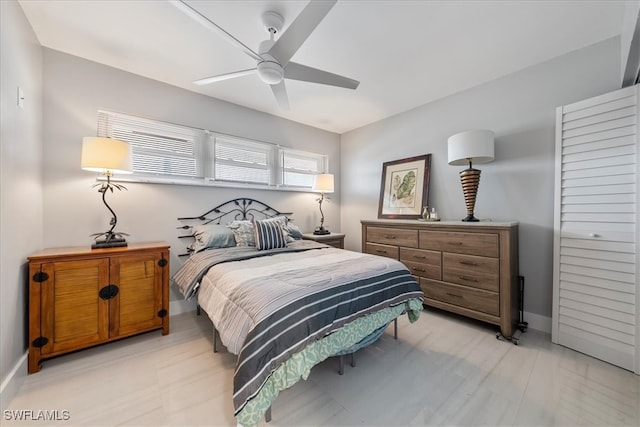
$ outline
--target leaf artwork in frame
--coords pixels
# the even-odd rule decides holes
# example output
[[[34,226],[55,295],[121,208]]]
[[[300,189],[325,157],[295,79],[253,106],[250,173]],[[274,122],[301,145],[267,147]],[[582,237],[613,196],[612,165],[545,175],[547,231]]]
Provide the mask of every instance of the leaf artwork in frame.
[[[417,219],[421,217],[422,208],[428,204],[428,190],[429,186],[431,154],[423,155],[384,163],[383,165],[378,218],[401,219]]]

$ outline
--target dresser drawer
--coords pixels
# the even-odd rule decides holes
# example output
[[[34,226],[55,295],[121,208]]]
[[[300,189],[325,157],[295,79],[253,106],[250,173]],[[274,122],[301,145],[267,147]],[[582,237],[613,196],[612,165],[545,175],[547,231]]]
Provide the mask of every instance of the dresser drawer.
[[[379,227],[367,227],[367,242],[417,248],[418,246],[418,230],[413,230],[399,229]]]
[[[420,285],[427,299],[431,299],[496,316],[499,316],[499,296],[497,293],[480,289],[446,283],[428,279],[420,278]]]
[[[441,252],[406,248],[402,247],[400,250],[400,261],[404,263],[411,271],[414,275],[438,280],[442,279]]]
[[[458,253],[484,256],[497,258],[499,254],[498,234],[451,232],[429,231],[421,230],[419,234],[419,247],[422,249],[427,249]]]
[[[371,254],[376,255],[383,256],[395,259],[399,259],[399,249],[397,246],[381,245],[382,244],[367,243],[366,246],[365,252]]]
[[[499,260],[495,258],[491,258],[450,253],[443,253],[443,280],[449,282],[497,292],[499,291]]]
[[[441,280],[442,270],[440,265],[432,265],[402,260],[401,261],[411,272],[415,276],[428,278],[432,279]]]

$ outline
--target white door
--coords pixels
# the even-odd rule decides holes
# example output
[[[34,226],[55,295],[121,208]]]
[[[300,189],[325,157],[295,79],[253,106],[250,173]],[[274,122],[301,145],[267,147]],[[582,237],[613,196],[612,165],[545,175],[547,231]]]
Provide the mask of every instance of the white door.
[[[638,186],[638,128],[639,120],[638,105],[639,85],[558,108],[556,114],[556,172],[554,242],[554,281],[552,341],[640,374],[640,293],[638,287]]]

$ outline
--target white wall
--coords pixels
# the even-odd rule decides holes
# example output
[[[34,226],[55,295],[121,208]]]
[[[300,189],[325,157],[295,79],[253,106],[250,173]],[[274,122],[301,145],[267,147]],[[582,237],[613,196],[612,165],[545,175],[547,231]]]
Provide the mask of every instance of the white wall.
[[[0,91],[1,95],[0,114],[0,244],[0,354],[1,406],[3,410],[15,391],[18,381],[9,381],[11,373],[23,356],[27,348],[27,284],[26,257],[32,252],[40,248],[43,242],[41,173],[42,159],[42,55],[40,46],[19,5],[14,1],[0,1]],[[19,85],[25,94],[24,107],[20,109],[17,104],[17,89]],[[16,378],[26,376],[26,368],[17,374]]]
[[[97,175],[80,169],[81,137],[96,135],[96,113],[99,108],[270,142],[329,155],[330,172],[338,173],[340,169],[340,151],[338,135],[255,111],[49,49],[44,49],[44,247],[83,245],[91,244],[90,233],[107,231],[110,214],[104,206],[96,189],[91,189]],[[161,240],[169,242],[172,248],[171,269],[173,274],[182,261],[176,255],[184,251],[184,242],[178,239],[177,218],[202,214],[218,204],[237,197],[251,197],[267,203],[279,210],[293,212],[295,223],[305,231],[310,231],[319,224],[319,212],[315,194],[311,193],[258,190],[243,190],[163,184],[126,183],[128,190],[107,194],[108,201],[118,216],[117,231],[130,233],[129,242]],[[339,191],[325,209],[326,223],[330,229],[339,229]],[[175,302],[182,299],[173,289],[171,298]]]
[[[473,129],[492,129],[496,136],[494,162],[477,166],[482,172],[475,213],[478,218],[485,220],[515,220],[520,222],[520,274],[525,276],[525,311],[545,317],[551,317],[552,288],[555,107],[617,89],[620,81],[620,39],[614,38],[482,85],[342,135],[342,211],[342,231],[347,232],[346,249],[360,250],[361,239],[360,219],[376,219],[383,162],[432,153],[432,161],[429,206],[434,206],[442,218],[456,220],[463,218],[466,212],[458,172],[465,167],[448,166],[447,161],[447,138],[456,133]],[[438,84],[427,80],[424,84]]]

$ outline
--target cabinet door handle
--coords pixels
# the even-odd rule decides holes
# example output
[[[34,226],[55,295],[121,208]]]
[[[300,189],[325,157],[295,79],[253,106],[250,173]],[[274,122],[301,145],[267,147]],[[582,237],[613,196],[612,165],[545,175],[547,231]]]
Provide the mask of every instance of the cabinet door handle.
[[[459,276],[459,279],[465,281],[474,282],[478,282],[478,280],[476,278],[463,276]]]

